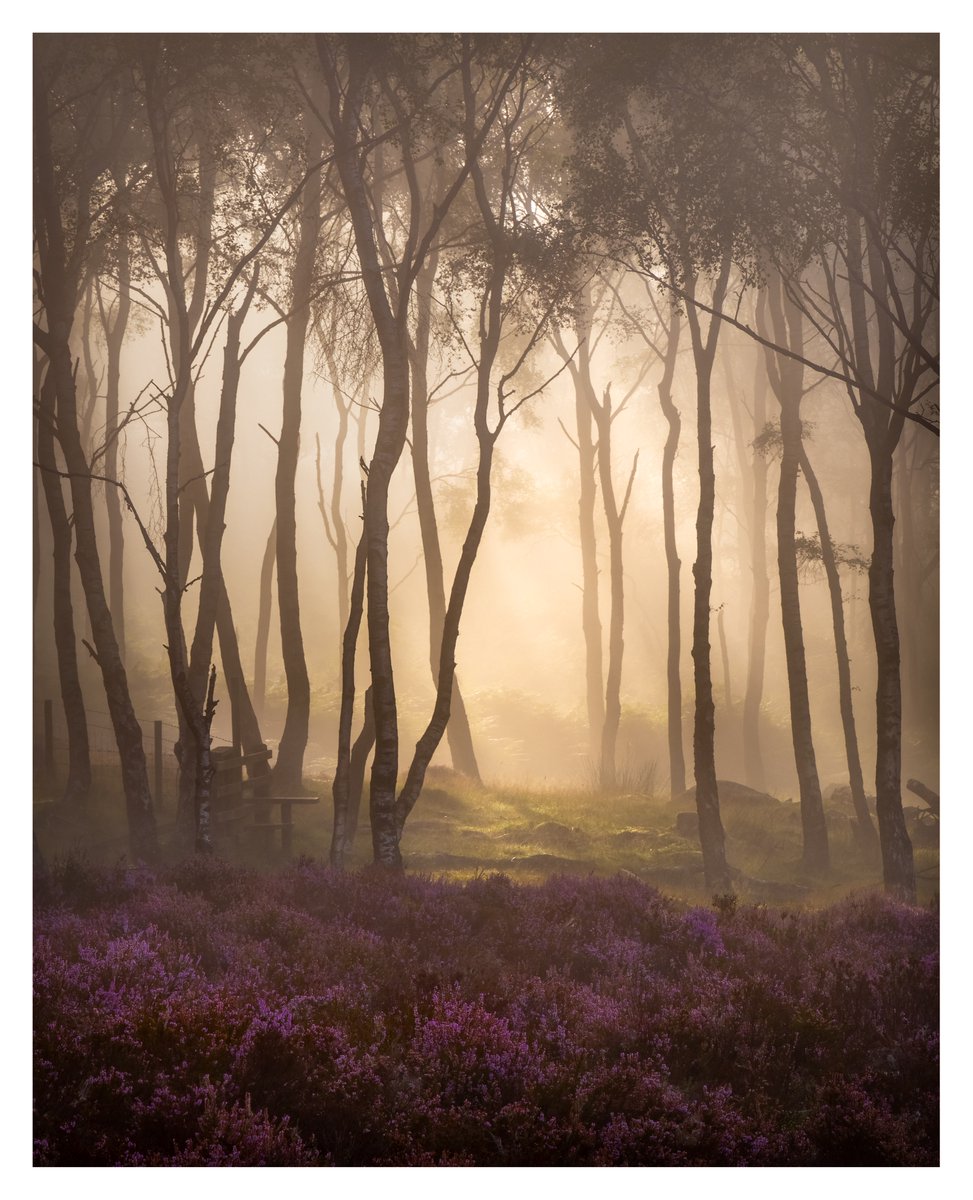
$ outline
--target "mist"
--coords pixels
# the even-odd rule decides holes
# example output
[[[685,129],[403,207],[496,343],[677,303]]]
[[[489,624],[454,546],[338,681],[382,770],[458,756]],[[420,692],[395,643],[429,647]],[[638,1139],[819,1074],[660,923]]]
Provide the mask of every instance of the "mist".
[[[76,905],[120,856],[150,872],[119,905],[163,905],[153,889],[189,879],[208,905],[221,889],[280,889],[303,914],[302,871],[359,930],[394,939],[353,883],[435,908],[432,877],[466,903],[498,904],[521,932],[584,879],[621,938],[634,885],[661,928],[687,911],[687,938],[745,961],[757,952],[729,935],[774,905],[826,910],[846,945],[858,945],[857,904],[913,914],[908,955],[928,957],[939,890],[938,38],[921,34],[644,34],[36,34],[34,45],[34,860],[40,908]],[[650,1148],[644,1130],[611,1160],[605,1113],[546,1153],[530,1134],[497,1155],[469,1132],[405,1142],[324,1136],[311,1110],[265,1083],[263,1162],[538,1165],[680,1162],[680,1139]],[[727,1154],[740,1164],[930,1164],[935,1085],[904,1065],[875,1111],[900,1113],[911,1080],[926,1098],[905,1145],[883,1125],[844,1142],[821,1124],[798,1146],[780,1092],[769,1142]],[[246,1070],[217,1105],[220,1151],[154,1145],[144,1165],[220,1161],[248,1086]],[[87,1163],[83,1142],[49,1135],[38,1162]],[[235,907],[214,939],[237,948],[252,934]],[[592,968],[606,996],[626,972],[620,961]],[[724,1063],[707,1080],[749,1093]],[[91,1163],[137,1161],[113,1143]],[[531,980],[556,963],[538,941]],[[416,931],[415,951],[430,972],[435,955]],[[523,1014],[500,1006],[486,1015],[517,1025]],[[726,1161],[702,1148],[685,1166]]]

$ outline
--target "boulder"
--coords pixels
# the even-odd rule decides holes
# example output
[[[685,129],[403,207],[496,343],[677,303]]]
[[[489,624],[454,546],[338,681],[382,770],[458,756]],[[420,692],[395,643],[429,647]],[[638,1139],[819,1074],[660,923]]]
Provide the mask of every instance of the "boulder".
[[[775,809],[781,806],[781,801],[767,793],[759,791],[737,782],[728,780],[718,780],[717,784],[721,811],[737,810],[744,811],[757,811]],[[696,790],[694,786],[673,800],[680,810],[695,810]]]

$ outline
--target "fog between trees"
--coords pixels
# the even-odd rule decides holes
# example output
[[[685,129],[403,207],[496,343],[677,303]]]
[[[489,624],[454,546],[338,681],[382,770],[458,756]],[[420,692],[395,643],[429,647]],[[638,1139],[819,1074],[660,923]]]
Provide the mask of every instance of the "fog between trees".
[[[909,776],[938,789],[938,84],[936,40],[918,36],[642,36],[37,36],[35,111],[35,698],[62,697],[73,754],[68,803],[84,801],[84,713],[108,713],[123,762],[133,850],[150,858],[158,840],[134,718],[181,725],[180,812],[187,846],[209,849],[210,737],[231,739],[231,699],[243,746],[269,744],[278,795],[338,774],[338,808],[369,682],[378,738],[358,836],[371,824],[376,861],[398,866],[400,838],[429,762],[531,786],[568,782],[621,790],[697,788],[707,885],[729,888],[715,780],[735,780],[801,803],[807,869],[828,872],[821,792],[851,782],[864,846],[879,840],[887,887],[915,895],[901,796]],[[351,578],[362,533],[361,630],[345,671],[346,737],[339,752],[343,638],[358,616]],[[218,707],[207,731],[206,686],[212,661]]]

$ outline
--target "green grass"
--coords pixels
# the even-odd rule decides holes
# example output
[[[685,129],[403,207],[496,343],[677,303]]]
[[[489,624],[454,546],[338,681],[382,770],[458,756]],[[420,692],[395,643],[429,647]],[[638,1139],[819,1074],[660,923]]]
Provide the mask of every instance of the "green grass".
[[[676,829],[676,814],[692,810],[692,800],[671,800],[664,794],[630,791],[601,792],[593,787],[514,787],[476,784],[445,768],[432,768],[403,835],[402,851],[408,871],[460,880],[483,872],[502,871],[518,882],[539,882],[555,873],[609,875],[627,871],[667,892],[695,902],[710,900],[703,885],[701,853],[695,835],[682,836]],[[826,879],[809,877],[801,867],[801,823],[797,804],[766,802],[756,805],[729,800],[722,803],[728,861],[736,873],[734,885],[744,900],[774,903],[830,904],[854,890],[881,889],[880,865],[864,861],[852,838],[848,815],[835,809],[829,813],[832,872]],[[115,861],[126,853],[124,809],[116,772],[97,767],[92,798],[85,812],[70,812],[50,801],[36,809],[38,841],[45,856],[81,853],[96,861]],[[331,829],[330,782],[307,778],[306,789],[321,797],[321,805],[295,809],[294,853],[327,861]],[[928,902],[938,891],[938,827],[926,820],[914,832],[921,902]],[[245,837],[218,847],[224,856],[254,865],[280,866],[280,851],[265,856]],[[159,814],[160,838],[167,858],[180,855],[172,839],[174,799]],[[350,867],[367,865],[371,855],[366,803]]]

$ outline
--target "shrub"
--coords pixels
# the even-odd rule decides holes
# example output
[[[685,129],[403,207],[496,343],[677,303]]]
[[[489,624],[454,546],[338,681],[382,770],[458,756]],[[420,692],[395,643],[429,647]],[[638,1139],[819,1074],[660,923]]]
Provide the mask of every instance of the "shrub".
[[[938,917],[876,897],[858,898],[819,912],[788,912],[758,907],[686,908],[629,876],[604,879],[555,878],[531,888],[495,874],[459,884],[365,872],[342,875],[308,861],[271,877],[201,858],[157,874],[95,867],[74,859],[57,865],[35,915],[35,1162],[39,1165],[805,1165],[934,1164],[938,1124]]]

